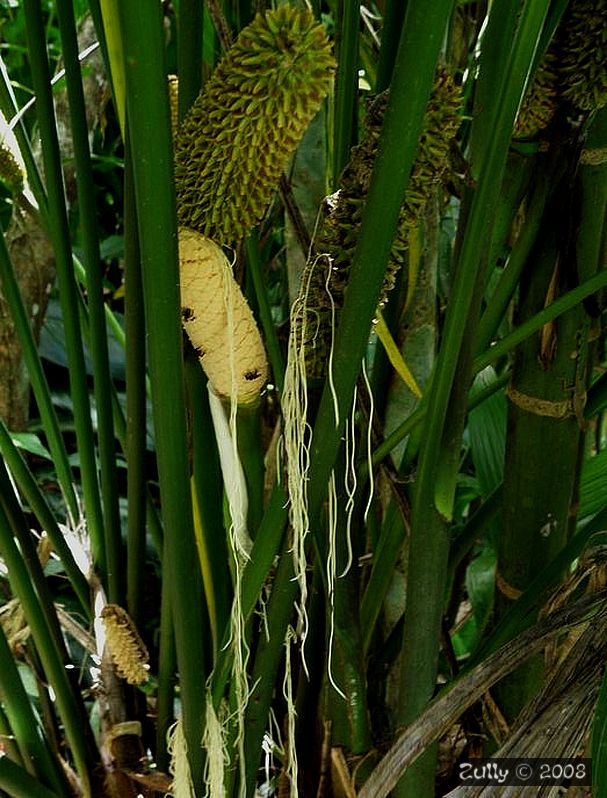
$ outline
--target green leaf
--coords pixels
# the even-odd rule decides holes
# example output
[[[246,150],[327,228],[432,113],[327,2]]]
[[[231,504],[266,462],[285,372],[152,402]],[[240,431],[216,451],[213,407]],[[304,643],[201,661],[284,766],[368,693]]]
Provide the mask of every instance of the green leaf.
[[[33,433],[27,433],[11,432],[11,438],[15,446],[37,456],[52,460],[51,454],[41,442],[38,436]]]
[[[607,506],[607,493],[605,489],[607,482],[607,449],[585,461],[582,467],[580,487],[580,501],[579,518],[584,518],[600,511]]]
[[[469,413],[469,437],[472,456],[482,494],[485,498],[492,493],[503,480],[506,433],[507,402],[503,392],[496,392]],[[471,393],[471,399],[476,392],[485,388],[496,380],[496,374],[494,368],[488,367],[477,375]]]

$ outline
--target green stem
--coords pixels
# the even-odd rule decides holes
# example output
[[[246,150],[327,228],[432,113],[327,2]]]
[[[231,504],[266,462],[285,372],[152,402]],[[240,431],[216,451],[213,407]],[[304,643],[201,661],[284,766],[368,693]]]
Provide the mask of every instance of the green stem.
[[[274,559],[280,549],[287,517],[287,501],[283,486],[276,485],[272,493],[249,559],[242,573],[241,592],[241,611],[245,622],[249,619],[257,603],[261,590],[271,568]],[[212,679],[212,693],[214,707],[218,708],[229,678],[233,656],[233,647],[229,646],[230,630],[226,627],[223,644],[219,651]]]
[[[111,381],[103,296],[103,287],[97,223],[96,197],[89,150],[88,129],[80,66],[73,5],[71,0],[56,0],[66,76],[79,203],[79,216],[82,234],[86,273],[88,308],[90,323],[90,347],[92,358],[97,417],[101,493],[103,500],[103,526],[105,537],[104,545],[107,563],[108,593],[110,602],[122,603],[123,592],[121,559],[121,533],[111,396]]]
[[[85,513],[95,561],[98,565],[102,574],[106,573],[103,520],[97,475],[97,468],[82,339],[78,313],[78,294],[73,272],[69,228],[64,194],[60,151],[58,139],[46,46],[46,34],[39,0],[24,0],[28,46],[33,83],[36,96],[49,205],[49,231],[53,243],[60,289],[60,296],[70,374],[70,387],[73,403],[77,442],[80,461]]]
[[[146,413],[146,367],[144,301],[133,179],[133,170],[130,152],[130,141],[127,134],[127,150],[125,160],[124,215],[125,243],[125,334],[129,344],[126,348],[126,418],[127,501],[128,507],[127,536],[127,605],[129,613],[136,623],[140,616],[143,600],[146,539],[146,475],[145,471],[147,422]]]
[[[167,733],[173,721],[174,715],[175,688],[177,663],[173,619],[171,608],[171,587],[166,578],[162,583],[158,679],[156,737],[156,754],[155,761],[159,770],[165,773],[169,771],[170,756],[167,749]]]
[[[3,756],[0,760],[0,788],[13,798],[31,798],[34,794],[38,798],[58,798],[63,795],[67,795],[67,792],[61,790],[57,791],[49,789],[38,780],[29,775],[24,769],[10,760],[7,756]]]
[[[163,578],[171,587],[171,599],[181,691],[184,728],[192,777],[198,794],[203,786],[204,756],[200,744],[204,726],[206,665],[204,632],[206,623],[200,570],[191,568],[197,557],[193,531],[187,446],[175,207],[168,93],[164,60],[164,31],[160,5],[122,4],[120,8],[126,68],[128,129],[134,146],[133,159],[143,278],[148,351],[162,512],[166,533],[164,537]]]
[[[179,94],[178,104],[179,112],[179,119],[182,120],[198,95],[202,83],[203,25],[203,14],[204,4],[198,0],[181,0],[179,7],[178,26],[178,60]]]
[[[247,795],[254,793],[254,786],[259,765],[262,739],[268,722],[269,711],[275,689],[279,664],[283,654],[286,631],[290,620],[297,591],[297,584],[294,578],[293,561],[287,545],[283,550],[274,581],[271,596],[266,609],[268,636],[262,635],[255,658],[251,681],[256,687],[247,708],[245,741],[247,784]]]
[[[44,374],[40,358],[10,259],[4,236],[0,236],[0,282],[3,294],[9,307],[19,338],[32,387],[61,489],[64,500],[67,506],[67,514],[75,525],[78,520],[78,505],[73,487],[75,480],[71,470],[56,414],[52,402],[49,387]]]
[[[41,528],[48,534],[54,549],[62,564],[73,588],[80,602],[80,609],[88,620],[91,616],[89,587],[85,577],[76,563],[64,536],[51,510],[26,463],[12,440],[9,432],[0,419],[0,450],[13,477],[26,501],[38,520]]]
[[[222,640],[223,630],[228,627],[232,592],[228,563],[229,558],[223,519],[223,481],[208,397],[207,380],[197,358],[190,350],[186,355],[185,369],[190,415],[192,477],[200,530],[196,529],[198,550],[213,640],[213,648],[216,655]]]
[[[547,201],[556,176],[554,159],[541,158],[533,176],[533,188],[527,200],[524,225],[509,256],[507,263],[479,323],[477,334],[477,352],[481,352],[488,348],[497,332],[498,328],[515,293],[519,279],[537,237]],[[515,170],[521,156],[514,158],[510,154],[509,167]],[[523,165],[527,164],[529,157],[523,159]]]
[[[333,394],[328,384],[323,391],[311,446],[310,480],[308,494],[310,519],[317,518],[326,493],[329,476],[339,448],[347,410],[350,406],[354,389],[367,343],[372,319],[375,313],[402,202],[417,149],[418,138],[427,101],[431,91],[435,67],[446,24],[454,4],[452,0],[441,0],[430,5],[420,0],[409,0],[394,72],[394,78],[379,144],[379,149],[362,221],[360,235],[354,256],[339,327],[336,336],[333,364],[334,385],[339,418],[335,417]]]
[[[69,795],[64,779],[59,777],[60,771],[47,746],[39,723],[26,692],[17,668],[16,663],[5,636],[4,629],[0,626],[0,693],[7,720],[14,735],[13,739],[28,774],[38,779],[40,783],[56,789],[61,796]],[[8,757],[2,756],[0,760],[1,765]]]
[[[471,348],[476,325],[474,301],[478,298],[483,265],[491,233],[505,166],[512,127],[548,5],[547,2],[526,3],[522,10],[514,42],[508,41],[509,54],[501,65],[497,84],[489,97],[485,97],[484,121],[494,133],[491,139],[477,141],[472,168],[477,182],[460,224],[460,244],[454,282],[449,298],[442,343],[430,388],[416,483],[409,551],[406,613],[403,635],[398,721],[407,724],[417,717],[431,697],[435,685],[449,546],[448,526],[451,518],[465,412],[463,401],[472,377]],[[401,798],[411,795],[428,795],[433,793],[435,761],[433,755],[422,758],[400,783],[396,794]],[[499,20],[506,30],[514,22],[518,9],[511,7],[506,20]]]
[[[274,382],[279,392],[282,392],[284,381],[285,366],[274,322],[272,318],[268,295],[263,280],[261,259],[259,254],[257,234],[255,230],[248,237],[245,244],[248,263],[252,279],[261,322],[264,334],[264,339],[272,370]]]
[[[335,89],[334,120],[333,171],[332,182],[334,189],[338,187],[339,178],[350,157],[350,148],[355,142],[354,135],[355,109],[358,87],[358,39],[360,4],[355,0],[339,0],[336,42],[338,64]]]
[[[91,796],[91,780],[97,764],[97,755],[91,730],[80,696],[71,686],[65,666],[66,661],[58,649],[39,599],[35,592],[31,576],[27,569],[13,536],[18,530],[12,531],[4,506],[0,506],[0,551],[9,572],[9,580],[14,593],[21,603],[46,675],[54,690],[59,714],[63,723],[67,740],[72,752],[85,796]]]
[[[586,298],[596,293],[607,286],[607,271],[603,270],[552,302],[546,307],[527,320],[519,324],[513,331],[497,342],[481,355],[475,357],[472,370],[477,373],[505,356],[517,346],[543,327],[577,305]]]
[[[378,94],[386,89],[390,84],[397,54],[400,36],[404,20],[407,4],[406,0],[386,0],[382,32],[381,46],[377,71],[376,85],[375,89]]]

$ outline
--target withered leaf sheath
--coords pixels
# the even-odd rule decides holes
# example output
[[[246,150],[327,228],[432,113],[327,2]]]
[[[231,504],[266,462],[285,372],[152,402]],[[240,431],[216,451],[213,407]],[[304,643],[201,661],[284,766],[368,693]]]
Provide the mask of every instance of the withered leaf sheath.
[[[361,143],[352,150],[350,160],[341,176],[339,191],[326,201],[327,211],[314,244],[314,250],[302,277],[302,290],[307,292],[307,302],[302,302],[305,318],[301,317],[298,322],[305,325],[306,370],[309,377],[322,377],[325,372],[331,338],[331,320],[333,311],[329,291],[335,305],[336,315],[340,310],[358,237],[388,97],[386,91],[369,101]],[[424,207],[448,166],[450,145],[460,125],[461,92],[443,66],[436,73],[433,91],[426,110],[416,158],[400,215],[380,299],[380,306],[384,304],[389,290],[393,287],[396,275],[404,261],[410,231],[418,226]]]
[[[218,66],[190,110],[179,131],[175,147],[175,169],[179,224],[203,234],[222,244],[232,245],[262,218],[281,173],[309,123],[329,90],[334,69],[334,61],[325,31],[307,10],[297,10],[288,5],[282,5],[275,10],[260,14],[244,29]]]
[[[234,394],[239,405],[254,402],[267,379],[267,362],[263,343],[253,315],[234,277],[226,256],[218,245],[198,232],[184,228],[179,228],[179,250],[182,320],[184,328],[216,393],[228,400]]]
[[[130,617],[123,608],[115,604],[107,604],[100,613],[106,633],[106,641],[117,673],[130,684],[139,685],[148,681],[149,675],[148,669],[149,654]]]
[[[559,27],[560,65],[560,75],[563,86],[562,94],[567,101],[580,111],[593,111],[607,104],[607,0],[571,0]]]

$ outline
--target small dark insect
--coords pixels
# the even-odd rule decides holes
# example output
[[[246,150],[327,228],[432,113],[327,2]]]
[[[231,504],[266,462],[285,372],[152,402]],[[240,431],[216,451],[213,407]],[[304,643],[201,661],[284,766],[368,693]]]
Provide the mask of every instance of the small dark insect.
[[[195,315],[193,310],[191,308],[187,307],[183,307],[182,310],[182,318],[186,321],[191,321],[195,319]]]
[[[256,370],[250,370],[245,372],[244,375],[245,379],[249,381],[254,380],[260,377],[260,373],[259,370],[255,369]]]
[[[203,347],[195,347],[194,349],[196,356],[200,359],[205,355],[205,351]]]

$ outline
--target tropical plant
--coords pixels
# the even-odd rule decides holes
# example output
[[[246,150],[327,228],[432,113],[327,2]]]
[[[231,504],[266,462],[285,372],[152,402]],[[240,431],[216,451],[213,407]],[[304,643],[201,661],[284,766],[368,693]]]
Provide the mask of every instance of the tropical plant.
[[[594,794],[606,795],[605,580],[604,535],[607,516],[603,307],[607,243],[607,4],[602,0],[299,2],[184,0],[170,4],[24,0],[3,10],[0,109],[3,114],[0,368],[7,386],[19,378],[19,391],[0,392],[0,549],[3,602],[0,608],[0,790],[11,796],[306,796],[427,796],[446,793],[456,782],[458,760],[489,755],[593,758]]]

